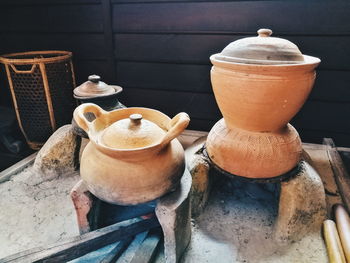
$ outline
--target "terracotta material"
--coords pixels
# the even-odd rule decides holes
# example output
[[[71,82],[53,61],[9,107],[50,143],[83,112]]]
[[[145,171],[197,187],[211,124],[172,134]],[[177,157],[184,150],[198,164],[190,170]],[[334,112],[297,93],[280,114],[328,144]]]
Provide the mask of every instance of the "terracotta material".
[[[287,124],[303,105],[313,86],[316,74],[315,69],[320,62],[318,58],[302,55],[298,48],[291,42],[283,39],[270,37],[272,30],[261,29],[258,37],[245,38],[229,44],[221,53],[212,55],[210,59],[213,65],[211,72],[211,80],[216,100],[228,127],[231,128],[238,127],[246,130],[262,132],[278,130]]]
[[[274,37],[270,37],[272,34],[272,30],[268,29],[261,29],[257,31],[259,37],[249,37],[237,40],[229,44],[221,53],[217,55],[217,59],[233,62],[249,64],[261,64],[265,65],[280,64],[297,64],[303,62],[304,58],[297,46],[288,40]]]
[[[100,96],[107,96],[115,93],[119,93],[123,90],[120,86],[108,85],[104,82],[101,81],[101,77],[97,75],[91,75],[88,77],[88,81],[85,82],[80,85],[73,90],[74,96],[74,97],[78,99],[85,98],[94,98]]]
[[[271,133],[262,133],[246,131],[238,128],[228,129],[223,118],[216,123],[209,133],[206,144],[208,154],[210,159],[217,165],[224,170],[236,175],[252,178],[268,178],[283,174],[293,169],[301,157],[302,149],[301,141],[297,131],[289,124],[279,131]]]
[[[278,176],[293,168],[300,161],[301,153],[301,146],[298,134],[292,126],[287,124],[302,107],[312,89],[316,77],[315,69],[320,62],[320,59],[302,54],[296,45],[285,39],[271,37],[272,31],[268,29],[259,29],[257,37],[244,38],[231,43],[220,53],[212,55],[210,59],[213,65],[211,72],[211,81],[216,100],[224,119],[215,125],[208,136],[207,149],[212,161],[221,168],[229,172],[240,176],[256,178]]]
[[[349,215],[345,209],[342,205],[336,205],[335,208],[335,215],[336,223],[341,243],[347,262],[350,262],[350,219]]]
[[[314,69],[317,64],[287,65],[253,65],[234,63],[230,63],[216,60],[215,55],[210,58],[214,65],[211,70],[211,80],[213,89],[217,103],[229,128],[238,127],[245,130],[261,132],[272,131],[278,130],[288,123],[302,107],[312,89],[316,75]]]
[[[79,106],[74,113],[74,118],[78,125],[88,133],[90,140],[82,155],[80,170],[81,176],[90,191],[99,198],[107,202],[122,205],[129,205],[146,202],[155,199],[176,188],[185,169],[184,150],[176,137],[188,126],[189,118],[186,113],[180,113],[172,119],[158,111],[146,108],[126,108],[107,112],[93,104],[87,103]],[[93,112],[97,118],[90,123],[83,115],[88,112]],[[142,114],[142,119],[137,115],[132,114]]]
[[[346,263],[346,261],[337,230],[335,223],[331,220],[325,220],[323,224],[323,233],[327,249],[328,256],[329,260],[330,263]]]

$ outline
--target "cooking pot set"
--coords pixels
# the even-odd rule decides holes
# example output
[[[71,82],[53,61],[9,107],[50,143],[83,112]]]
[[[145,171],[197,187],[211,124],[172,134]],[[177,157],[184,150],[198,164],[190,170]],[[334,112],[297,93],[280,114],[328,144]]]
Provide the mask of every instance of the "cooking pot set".
[[[214,126],[209,133],[206,144],[207,153],[212,163],[231,174],[251,178],[269,178],[278,176],[291,170],[297,165],[301,157],[301,140],[295,128],[288,123],[304,104],[313,86],[316,74],[315,69],[320,62],[318,58],[302,54],[296,45],[285,39],[271,37],[272,31],[268,29],[259,29],[257,37],[249,37],[232,42],[219,53],[209,57],[213,65],[211,72],[211,81],[216,101],[223,116]],[[99,198],[110,203],[124,205],[143,203],[157,198],[177,188],[184,171],[185,167],[184,150],[177,138],[189,124],[189,116],[185,113],[180,113],[171,119],[163,113],[153,109],[137,107],[116,109],[111,111],[106,110],[95,104],[87,102],[77,107],[74,112],[74,119],[77,124],[89,137],[89,142],[82,154],[80,168],[81,177],[91,192]],[[111,96],[122,89],[117,86],[110,86],[104,83],[99,86],[91,85],[98,82],[97,77],[91,77],[86,85],[75,90],[75,96],[84,97],[92,93],[96,96]],[[88,118],[89,114],[93,114],[95,118]]]

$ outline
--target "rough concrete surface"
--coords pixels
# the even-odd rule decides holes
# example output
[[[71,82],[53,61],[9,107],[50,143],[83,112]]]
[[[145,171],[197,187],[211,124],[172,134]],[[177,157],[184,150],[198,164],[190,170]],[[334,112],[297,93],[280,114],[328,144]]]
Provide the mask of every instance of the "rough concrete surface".
[[[309,235],[300,241],[287,246],[276,243],[272,237],[273,227],[278,205],[273,194],[265,193],[257,196],[255,187],[245,187],[239,184],[233,186],[231,181],[224,181],[216,185],[210,196],[208,204],[203,213],[193,222],[191,242],[183,258],[184,263],[218,262],[222,263],[231,262],[292,263],[315,262],[320,263],[327,262],[327,257],[320,231]],[[42,178],[32,173],[31,167],[18,174],[12,177],[11,181],[0,184],[0,208],[2,212],[0,216],[0,241],[2,245],[0,252],[0,258],[30,248],[55,242],[79,234],[73,205],[68,194],[79,178],[76,174],[42,182]]]
[[[211,194],[208,204],[203,212],[194,222],[193,226],[192,239],[183,261],[184,263],[197,262],[214,262],[227,263],[231,262],[248,263],[253,263],[257,262],[262,263],[314,263],[319,263],[328,262],[327,255],[320,231],[312,233],[297,242],[286,245],[275,241],[273,237],[273,226],[276,219],[277,209],[278,204],[273,200],[273,196],[266,194],[266,198],[262,199],[250,196],[249,190],[236,187],[234,195],[231,189],[227,191],[227,185],[230,183],[226,181],[220,185],[215,187]]]
[[[79,174],[71,174],[43,181],[43,177],[34,171],[31,166],[18,174],[13,176],[10,181],[0,184],[0,242],[1,246],[0,253],[0,258],[23,250],[56,242],[71,236],[75,236],[79,234],[74,208],[69,195],[69,192],[79,179]]]
[[[78,162],[80,145],[80,139],[73,132],[72,125],[68,124],[61,127],[50,137],[38,153],[33,166],[39,173],[43,175],[43,179],[53,178],[59,175],[63,175],[68,173],[74,172],[78,166]]]
[[[210,195],[208,203],[203,212],[193,223],[191,241],[189,246],[183,258],[183,263],[198,262],[218,262],[222,263],[231,262],[292,263],[315,262],[319,263],[328,262],[325,247],[319,230],[302,239],[287,245],[283,243],[276,242],[273,236],[274,223],[276,219],[278,203],[275,194],[276,190],[273,186],[259,187],[248,184],[238,184],[228,180],[219,180]],[[30,167],[12,177],[10,181],[0,184],[0,258],[27,249],[59,241],[68,237],[79,235],[75,212],[69,194],[70,190],[79,180],[79,176],[75,173],[45,177]]]
[[[280,199],[279,204],[279,215],[275,225],[275,237],[282,242],[289,242],[293,240],[298,240],[307,233],[320,230],[323,222],[326,218],[327,210],[324,188],[321,179],[316,171],[306,162],[302,160],[300,171],[298,175],[288,180],[281,183]]]

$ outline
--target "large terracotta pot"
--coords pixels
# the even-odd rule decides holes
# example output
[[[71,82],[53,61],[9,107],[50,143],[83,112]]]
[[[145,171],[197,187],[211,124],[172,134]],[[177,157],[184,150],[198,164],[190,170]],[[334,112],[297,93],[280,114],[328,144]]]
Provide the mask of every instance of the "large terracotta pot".
[[[320,61],[316,58],[306,57],[307,61],[301,65],[290,64],[288,65],[258,65],[235,63],[218,60],[214,54],[210,59],[214,66],[211,68],[211,81],[216,100],[226,122],[229,128],[237,127],[251,131],[275,131],[285,126],[295,115],[302,107],[312,89],[316,75],[314,70]]]
[[[224,118],[213,127],[208,136],[206,144],[208,154],[212,162],[222,169],[232,174],[252,178],[269,178],[278,176],[292,170],[300,160],[302,149],[298,133],[288,122],[300,109],[305,102],[313,86],[315,79],[315,69],[320,62],[320,59],[302,54],[296,45],[285,39],[271,37],[272,31],[268,29],[260,29],[257,37],[251,37],[238,40],[231,43],[220,53],[212,55],[210,59],[213,65],[211,72],[211,81],[215,97],[221,112]]]
[[[103,110],[95,104],[87,103],[77,107],[74,113],[74,118],[78,125],[87,132],[90,141],[84,150],[81,158],[80,173],[89,190],[99,198],[107,202],[122,205],[130,205],[147,202],[155,199],[176,188],[185,169],[184,150],[176,137],[188,126],[189,118],[186,113],[180,113],[172,119],[157,110],[145,108],[130,108],[120,109],[109,112]],[[83,115],[91,111],[97,118],[90,123]]]
[[[259,36],[238,40],[227,46],[221,53],[212,55],[210,59],[213,65],[211,72],[212,85],[217,103],[229,128],[237,127],[252,131],[275,131],[285,126],[300,109],[306,100],[313,86],[315,78],[315,69],[320,62],[320,59],[302,54],[294,44],[284,39],[271,37],[272,31],[266,29],[258,30]]]

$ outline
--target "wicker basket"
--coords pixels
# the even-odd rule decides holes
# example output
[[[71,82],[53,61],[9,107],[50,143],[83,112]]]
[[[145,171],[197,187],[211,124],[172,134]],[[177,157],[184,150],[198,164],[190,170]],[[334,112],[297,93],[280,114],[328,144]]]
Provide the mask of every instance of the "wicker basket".
[[[26,139],[29,146],[33,149],[39,149],[56,129],[63,125],[71,122],[72,116],[76,103],[72,95],[75,84],[75,78],[71,58],[73,53],[65,51],[38,51],[36,52],[28,52],[8,54],[0,56],[0,62],[5,65],[8,80],[19,125]]]

